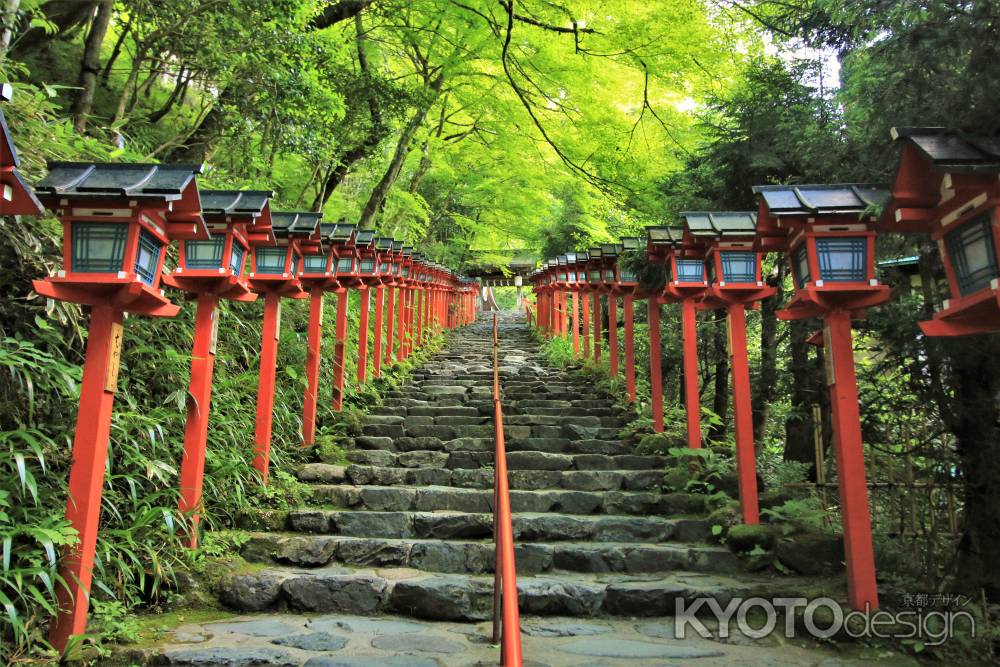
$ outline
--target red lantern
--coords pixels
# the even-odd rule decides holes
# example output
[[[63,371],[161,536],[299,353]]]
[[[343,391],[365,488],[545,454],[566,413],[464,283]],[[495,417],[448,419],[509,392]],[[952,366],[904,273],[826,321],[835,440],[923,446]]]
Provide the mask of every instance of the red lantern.
[[[314,255],[323,248],[317,234],[321,214],[312,212],[272,212],[271,221],[275,239],[274,244],[252,244],[252,270],[249,275],[249,281],[254,291],[265,296],[254,440],[254,467],[259,473],[263,485],[268,481],[278,345],[280,334],[280,315],[281,297],[306,298],[309,294],[303,290],[299,275],[303,254]]]
[[[64,268],[48,279],[33,281],[34,288],[42,296],[91,306],[88,341],[74,441],[66,516],[79,535],[79,543],[64,555],[60,572],[65,585],[58,588],[58,614],[50,628],[50,643],[62,652],[71,637],[85,632],[101,506],[101,495],[123,335],[124,312],[155,316],[174,316],[178,311],[160,288],[161,273],[167,245],[172,238],[208,238],[195,179],[199,166],[71,163],[50,163],[48,176],[38,185],[39,199],[63,221]]]
[[[269,199],[271,193],[267,191],[202,191],[200,193],[203,214],[210,234],[210,239],[188,239],[180,241],[178,265],[172,273],[164,276],[163,283],[186,292],[197,300],[183,455],[180,477],[180,511],[190,514],[194,528],[199,523],[216,342],[219,324],[217,306],[221,298],[243,301],[254,301],[258,296],[250,291],[247,283],[248,273],[244,267],[249,251],[249,237],[265,241],[271,237]],[[197,529],[190,531],[188,543],[191,548],[197,547]]]
[[[665,287],[658,300],[663,303],[680,302],[682,312],[684,391],[687,426],[688,447],[693,449],[701,447],[701,433],[699,383],[698,379],[696,317],[697,301],[703,297],[708,287],[703,249],[682,228],[657,226],[647,228],[649,257],[653,261],[659,261],[664,264],[667,272]],[[654,426],[662,431],[662,414],[660,409],[654,413]],[[660,342],[658,335],[655,341],[658,356]],[[657,358],[657,368],[650,371],[659,375],[659,362]],[[654,344],[652,326],[650,344]],[[656,324],[658,329],[659,314],[657,309]],[[662,396],[657,402],[662,406]]]
[[[43,207],[30,188],[24,181],[18,172],[19,160],[16,150],[2,111],[0,109],[0,215],[6,216],[17,215],[42,215]],[[12,96],[12,87],[8,84],[0,84],[0,101],[5,102],[10,101]]]
[[[931,320],[919,323],[921,328],[928,336],[958,336],[1000,331],[1000,215],[997,210],[1000,205],[1000,153],[995,138],[971,136],[943,128],[893,128],[892,137],[904,145],[892,193],[893,199],[883,218],[881,230],[909,233],[929,233],[938,244],[950,290],[950,296]]]
[[[781,319],[802,319],[821,315],[824,320],[824,340],[827,376],[833,416],[835,448],[848,575],[848,600],[855,610],[876,609],[878,602],[856,379],[850,319],[889,298],[889,289],[874,278],[875,221],[871,211],[887,201],[889,192],[872,185],[846,184],[842,185],[754,186],[760,201],[758,216],[758,248],[764,250],[785,250],[793,271],[796,290],[786,309],[777,313]]]

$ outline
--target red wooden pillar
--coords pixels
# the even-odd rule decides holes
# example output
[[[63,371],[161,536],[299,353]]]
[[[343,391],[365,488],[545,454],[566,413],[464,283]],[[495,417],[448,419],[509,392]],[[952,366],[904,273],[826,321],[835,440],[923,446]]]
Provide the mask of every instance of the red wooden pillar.
[[[324,290],[320,287],[313,287],[310,291],[310,316],[308,329],[306,365],[306,385],[303,408],[302,439],[303,445],[308,446],[314,444],[317,408],[320,362],[321,358],[320,353],[322,338],[322,330],[324,295]]]
[[[60,562],[60,574],[65,585],[57,585],[58,613],[50,627],[49,642],[61,652],[72,636],[85,633],[101,507],[101,499],[123,329],[123,313],[109,306],[94,306],[91,310],[89,332],[72,454],[66,510],[66,517],[78,534],[80,542],[66,550]]]
[[[373,352],[373,375],[377,378],[381,376],[382,356],[383,324],[383,312],[385,287],[379,284],[375,290],[375,314],[374,329]]]
[[[333,410],[337,412],[342,411],[345,383],[345,366],[347,327],[347,319],[349,304],[349,290],[345,288],[336,290],[337,304],[337,310],[335,336],[334,365]]]
[[[582,321],[583,349],[583,355],[584,359],[590,358],[591,350],[591,331],[589,319],[589,311],[590,301],[586,292],[581,292],[581,299]]]
[[[739,493],[743,522],[750,525],[759,525],[758,493],[756,478],[755,450],[752,420],[751,394],[749,364],[746,343],[746,327],[745,306],[741,304],[731,304],[728,308],[729,320],[728,325],[734,413],[735,444]]]
[[[180,491],[179,510],[191,517],[192,525],[187,544],[193,549],[197,547],[198,539],[199,512],[202,500],[203,477],[205,461],[209,413],[213,376],[218,313],[217,308],[219,297],[214,294],[199,294],[197,302],[186,420],[185,424],[184,447],[180,475]]]
[[[696,314],[696,306],[694,300],[690,298],[682,299],[683,358],[685,403],[687,420],[688,447],[696,449],[701,447],[700,405],[699,379],[697,353]]]
[[[405,304],[407,296],[407,289],[401,287],[397,289],[397,312],[396,316],[397,342],[397,352],[396,357],[397,361],[401,361],[405,359],[406,344],[405,335],[405,316],[406,318]]]
[[[359,289],[360,297],[359,331],[358,338],[358,355],[357,378],[359,385],[363,385],[367,379],[367,367],[369,328],[369,314],[371,298],[370,289],[366,286]]]
[[[259,472],[262,484],[267,485],[269,473],[269,455],[271,442],[277,354],[278,350],[281,302],[279,293],[267,292],[264,299],[264,313],[262,327],[262,336],[255,426],[253,467]]]
[[[571,319],[572,335],[574,356],[579,357],[580,353],[579,308],[579,296],[578,292],[574,291],[571,297],[572,304]]]
[[[647,300],[648,313],[650,381],[651,393],[651,408],[655,432],[663,432],[664,428],[663,415],[663,393],[662,384],[660,316],[659,304],[654,296],[650,296]]]
[[[601,298],[600,292],[593,292],[593,350],[595,363],[600,361],[602,321]]]
[[[835,310],[825,315],[824,337],[827,366],[827,382],[830,391],[834,436],[834,446],[837,466],[848,582],[848,600],[854,610],[878,609],[878,600],[861,430],[858,394],[854,363],[850,312]]]
[[[394,329],[394,287],[389,287],[387,291],[386,310],[386,323],[385,338],[384,363],[385,367],[389,368],[393,363]]]
[[[562,290],[559,292],[560,296],[560,335],[564,337],[568,336],[569,330],[569,320],[568,305],[569,303],[568,292]]]
[[[626,391],[629,401],[636,402],[636,381],[634,347],[634,295],[629,293],[623,296],[624,326],[624,337],[625,369]]]
[[[416,321],[415,332],[416,330],[416,337],[415,348],[422,347],[424,340],[424,308],[423,304],[425,297],[425,291],[421,288],[416,290],[415,308],[414,309]]]
[[[609,348],[609,372],[612,377],[618,377],[618,365],[617,312],[617,296],[610,292],[607,299],[608,305],[608,317],[609,321],[608,326]]]

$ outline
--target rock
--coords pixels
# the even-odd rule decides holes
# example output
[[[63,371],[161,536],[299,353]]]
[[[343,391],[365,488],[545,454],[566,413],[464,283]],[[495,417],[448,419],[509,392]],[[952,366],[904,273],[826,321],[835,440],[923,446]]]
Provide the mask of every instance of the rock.
[[[341,636],[332,634],[328,632],[314,632],[283,637],[272,640],[272,643],[308,651],[336,651],[342,649],[347,644],[348,638]]]
[[[346,468],[346,474],[354,485],[396,485],[405,483],[406,470],[402,468],[354,465],[352,464]]]
[[[438,635],[422,634],[407,634],[403,635],[384,635],[375,637],[372,641],[372,646],[377,649],[389,651],[414,651],[424,653],[453,654],[466,650],[463,644],[443,638]]]
[[[598,428],[593,426],[587,426],[576,423],[568,423],[562,425],[562,436],[568,438],[575,440],[588,440],[597,438]]]
[[[163,655],[168,665],[179,667],[299,667],[301,660],[287,652],[276,648],[232,647],[206,647],[200,648],[166,650]]]
[[[758,547],[768,551],[772,550],[776,545],[778,534],[774,527],[762,525],[749,525],[740,524],[730,527],[726,538],[726,542],[730,549],[738,553],[749,553]]]
[[[776,546],[775,553],[779,561],[794,571],[804,575],[816,576],[842,570],[844,557],[843,540],[840,536],[812,535],[805,534],[779,541]]]
[[[621,473],[613,471],[568,471],[562,474],[562,488],[585,491],[619,490],[622,486],[623,477]]]
[[[453,471],[447,468],[414,468],[406,470],[406,484],[414,486],[447,486],[453,484]]]
[[[280,562],[309,567],[316,567],[325,565],[329,563],[337,549],[337,543],[335,539],[327,537],[291,537],[281,539],[273,553],[273,558]]]
[[[310,463],[302,466],[298,472],[298,476],[301,481],[306,482],[341,483],[346,481],[346,467],[341,465],[334,465],[323,463]]]
[[[553,566],[553,548],[551,545],[541,544],[520,543],[515,545],[514,554],[517,571],[528,573],[535,573],[547,571]]]
[[[191,644],[204,642],[211,638],[211,634],[204,634],[193,632],[174,631],[171,636],[172,643],[182,644],[189,643]]]
[[[446,466],[449,456],[447,452],[422,450],[399,453],[397,457],[398,465],[402,467],[412,468],[425,467],[442,468]]]
[[[261,611],[270,607],[275,604],[280,596],[282,586],[285,576],[279,573],[267,571],[248,574],[239,574],[231,575],[223,579],[219,587],[219,598],[227,606],[242,611]]]
[[[476,581],[461,577],[441,576],[416,580],[402,580],[395,583],[390,596],[390,606],[396,611],[424,619],[458,621],[483,620],[492,613],[492,582]]]
[[[412,509],[418,493],[416,489],[401,487],[366,486],[361,488],[361,503],[366,510],[381,511],[404,511]]]
[[[602,587],[572,582],[536,577],[518,581],[519,601],[522,611],[527,614],[538,614],[542,615],[557,614],[576,616],[595,616],[603,603],[604,592]]]
[[[569,654],[596,657],[626,659],[649,659],[653,658],[682,660],[723,656],[724,652],[713,650],[701,649],[688,646],[663,644],[632,640],[612,639],[603,638],[599,639],[577,640],[560,645],[560,650]]]
[[[330,532],[330,518],[328,512],[320,510],[297,510],[289,513],[288,520],[290,527],[297,532],[324,533]]]
[[[357,511],[335,512],[331,518],[331,532],[347,536],[354,536],[361,537],[370,536],[404,538],[414,536],[414,531],[412,515],[407,512],[379,512]]]
[[[417,537],[444,539],[489,537],[493,534],[492,517],[479,514],[442,514],[425,513],[414,515],[413,520],[414,531]]]
[[[519,452],[509,452],[507,456],[508,466],[510,470],[567,470],[572,466],[573,460],[568,456],[535,451],[523,451]]]
[[[392,437],[371,436],[366,435],[355,438],[355,444],[359,449],[382,451],[391,452],[395,451],[394,441]]]
[[[387,583],[385,579],[368,575],[348,574],[301,576],[285,581],[282,588],[285,597],[293,608],[308,611],[336,611],[371,614],[381,611],[385,602]]]
[[[465,551],[461,544],[446,542],[419,542],[412,545],[409,563],[411,567],[425,571],[452,573],[465,573],[467,560]]]
[[[579,622],[537,621],[533,621],[522,625],[522,631],[529,636],[546,637],[557,637],[590,636],[605,634],[612,630],[612,626]]]
[[[364,617],[336,614],[338,615],[326,615],[310,619],[307,623],[308,627],[315,631],[331,632],[338,630],[344,630],[358,634],[393,635],[418,632],[426,629],[426,625],[405,621]]]
[[[348,565],[367,567],[383,567],[406,566],[409,560],[411,545],[405,542],[388,542],[378,539],[353,539],[340,542],[337,555],[339,562]]]
[[[409,656],[376,657],[370,656],[320,656],[309,658],[303,667],[438,667],[438,662],[432,659]]]

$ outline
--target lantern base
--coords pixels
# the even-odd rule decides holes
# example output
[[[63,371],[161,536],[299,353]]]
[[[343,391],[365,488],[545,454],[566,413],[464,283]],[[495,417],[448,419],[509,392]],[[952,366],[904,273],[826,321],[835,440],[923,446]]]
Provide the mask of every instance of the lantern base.
[[[891,289],[885,285],[870,285],[866,283],[843,283],[841,284],[828,284],[822,287],[810,286],[797,290],[785,309],[777,311],[777,317],[782,320],[798,320],[816,317],[835,310],[851,311],[853,318],[856,312],[886,302],[891,296]]]
[[[776,292],[776,288],[769,286],[761,286],[753,284],[727,284],[724,288],[714,284],[705,293],[704,302],[712,308],[743,304],[755,309],[759,307],[759,301],[773,296]]]
[[[301,282],[297,279],[259,279],[253,278],[248,281],[252,290],[258,294],[266,295],[269,294],[276,294],[282,297],[297,299],[303,299],[308,298],[309,292],[304,290]]]
[[[340,288],[340,283],[336,278],[327,276],[317,276],[313,277],[307,276],[300,276],[299,279],[303,290],[309,291],[314,288],[319,288],[332,291]]]
[[[251,291],[248,285],[237,277],[232,275],[226,276],[197,276],[172,274],[162,276],[163,283],[173,288],[178,289],[193,295],[214,294],[220,298],[236,301],[251,302],[256,300],[257,295]]]
[[[919,326],[925,335],[935,337],[960,336],[1000,332],[1000,289],[989,288],[968,296],[949,301],[947,307],[935,313],[931,320],[919,322]]]
[[[664,297],[663,303],[669,303],[681,301],[688,299],[697,299],[703,296],[707,289],[707,283],[683,283],[677,284],[668,281],[664,289],[663,297]]]
[[[94,283],[71,278],[52,278],[33,281],[33,287],[37,293],[48,298],[92,306],[105,305],[120,309],[123,312],[155,317],[173,317],[180,311],[179,306],[172,304],[161,291],[140,282],[113,281]]]

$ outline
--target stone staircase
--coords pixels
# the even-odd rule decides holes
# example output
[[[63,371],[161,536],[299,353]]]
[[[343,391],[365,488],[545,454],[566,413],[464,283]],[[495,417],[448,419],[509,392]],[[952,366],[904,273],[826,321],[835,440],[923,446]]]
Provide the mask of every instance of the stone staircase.
[[[387,613],[429,620],[475,622],[492,617],[494,551],[492,539],[492,325],[485,319],[451,334],[450,343],[368,416],[347,465],[309,464],[300,471],[300,478],[314,485],[314,504],[289,513],[285,532],[259,532],[243,547],[244,558],[265,567],[229,577],[220,596],[227,606],[238,611],[285,610],[373,615]],[[715,597],[724,605],[730,597],[771,586],[773,579],[747,574],[740,559],[725,548],[706,543],[712,528],[706,519],[705,495],[660,493],[664,462],[660,457],[634,455],[634,444],[618,435],[630,417],[608,397],[598,396],[577,374],[548,367],[523,323],[506,315],[500,329],[501,372],[520,604],[523,614],[574,616],[670,616],[678,598]]]

